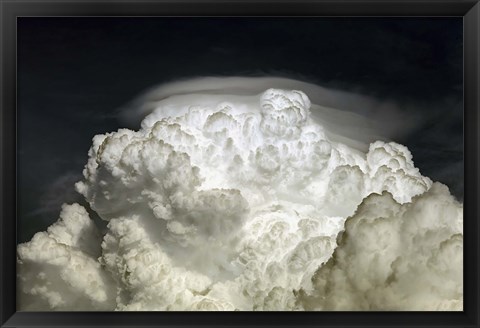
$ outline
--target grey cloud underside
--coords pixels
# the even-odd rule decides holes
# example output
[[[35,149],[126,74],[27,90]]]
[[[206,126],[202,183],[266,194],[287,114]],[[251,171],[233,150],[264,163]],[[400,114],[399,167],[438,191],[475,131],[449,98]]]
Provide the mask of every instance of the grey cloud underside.
[[[370,140],[378,131],[366,118],[360,121],[367,129],[355,131],[355,139],[343,133],[341,122],[350,127],[360,119],[316,103],[316,93],[305,85],[306,90],[268,89],[253,95],[251,91],[264,85],[264,81],[239,95],[214,95],[204,90],[200,92],[183,91],[173,96],[171,90],[157,92],[141,109],[151,112],[143,121],[140,131],[124,129],[94,137],[83,179],[76,184],[77,191],[83,195],[91,207],[108,225],[104,235],[98,231],[84,208],[78,204],[64,205],[59,221],[45,232],[40,232],[29,242],[18,246],[19,307],[23,310],[418,310],[463,310],[462,204],[458,203],[445,186],[421,175],[406,147],[396,143]]]

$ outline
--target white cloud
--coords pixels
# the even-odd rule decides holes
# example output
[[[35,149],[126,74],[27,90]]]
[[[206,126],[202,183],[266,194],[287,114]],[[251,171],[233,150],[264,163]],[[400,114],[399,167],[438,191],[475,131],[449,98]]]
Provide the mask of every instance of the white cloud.
[[[436,220],[434,207],[454,202],[446,189],[440,198],[430,179],[423,177],[415,167],[410,152],[402,145],[378,141],[371,144],[366,153],[349,143],[338,132],[321,125],[311,117],[312,103],[303,91],[269,89],[257,95],[185,95],[173,96],[156,103],[156,109],[145,118],[139,131],[123,129],[94,137],[83,179],[76,187],[102,219],[109,221],[106,236],[98,236],[84,209],[76,205],[65,207],[60,220],[46,233],[41,231],[29,242],[18,247],[19,279],[22,291],[20,308],[50,309],[171,310],[301,310],[307,308],[328,308],[327,294],[340,307],[368,307],[374,309],[382,304],[378,300],[391,294],[374,294],[370,300],[342,305],[342,295],[355,295],[355,289],[335,285],[337,275],[333,275],[332,286],[337,286],[338,294],[321,287],[315,277],[323,272],[336,247],[337,234],[342,231],[347,217],[347,232],[357,233],[361,242],[364,235],[348,226],[366,209],[376,214],[372,193],[390,192],[394,198],[378,202],[378,213],[409,213],[409,232],[398,232],[399,225],[380,225],[390,235],[415,236],[408,250],[401,250],[404,257],[396,262],[405,278],[399,274],[395,279],[408,279],[407,267],[419,265],[419,276],[430,274],[433,269],[422,269],[415,246],[432,256],[429,265],[439,269],[457,245],[462,233],[434,257],[430,253],[462,223],[461,205],[442,213],[444,219]],[[427,302],[447,302],[460,295],[450,292],[461,285],[461,276],[452,268],[449,274],[438,273],[432,282],[439,292],[420,302],[426,290],[412,289],[407,292],[421,310]],[[347,261],[362,263],[363,251],[347,244],[336,249],[353,255]],[[77,273],[67,276],[65,272],[71,260],[81,263]],[[379,275],[380,268],[367,270],[359,264],[355,267],[362,274]],[[412,228],[416,224],[424,224],[429,233],[425,238]],[[386,264],[399,250],[393,252],[370,266]],[[391,300],[391,306],[401,308],[404,304]],[[91,270],[93,278],[85,278],[85,271]],[[94,292],[89,279],[96,282]],[[376,279],[374,275],[358,279]],[[421,202],[422,197],[429,197],[427,202]],[[452,286],[446,289],[437,284]],[[54,270],[47,271],[54,262]]]
[[[313,278],[315,290],[309,293],[303,293],[302,302],[308,309],[323,310],[463,310],[463,207],[449,195],[448,187],[436,182],[430,190],[414,198],[412,202],[401,205],[395,201],[390,193],[385,192],[381,195],[372,194],[363,201],[355,215],[347,219],[344,230],[339,236],[339,244],[330,260],[316,272]]]
[[[100,246],[101,237],[83,207],[77,204],[64,205],[58,221],[48,228],[48,232],[40,232],[35,235],[30,242],[19,245],[17,250],[18,254],[17,267],[20,310],[36,311],[49,309],[64,310],[103,310],[112,309],[115,305],[115,286],[110,276],[103,270],[97,259],[101,252]]]

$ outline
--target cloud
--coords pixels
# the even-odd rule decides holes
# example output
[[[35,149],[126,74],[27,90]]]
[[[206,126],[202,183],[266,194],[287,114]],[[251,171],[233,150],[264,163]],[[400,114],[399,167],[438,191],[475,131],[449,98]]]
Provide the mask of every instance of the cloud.
[[[36,311],[49,309],[64,310],[104,310],[111,309],[115,303],[115,285],[110,276],[103,270],[97,259],[101,252],[100,246],[101,237],[85,209],[76,203],[71,205],[64,205],[58,221],[48,228],[48,231],[36,233],[30,242],[19,245],[17,251],[18,256],[17,265],[19,306],[21,310]]]
[[[314,310],[401,310],[405,311],[418,310],[463,310],[463,207],[450,194],[447,187],[439,183],[435,183],[430,190],[414,198],[411,203],[399,204],[393,198],[392,194],[385,192],[380,195],[372,194],[365,199],[356,211],[355,215],[347,219],[344,231],[339,234],[338,245],[329,261],[316,272],[312,279],[314,287],[313,291],[303,292],[301,298],[306,308]]]
[[[308,95],[311,105],[311,116],[319,124],[327,128],[331,139],[340,138],[342,142],[366,152],[369,143],[379,139],[385,140],[407,135],[409,131],[421,125],[423,119],[418,110],[410,105],[406,108],[392,101],[381,100],[354,92],[326,88],[318,85],[288,78],[276,77],[247,77],[236,76],[232,77],[201,77],[180,81],[172,82],[158,86],[152,88],[120,110],[120,116],[125,124],[129,124],[140,121],[147,115],[161,108],[164,115],[177,115],[180,108],[187,108],[190,103],[201,103],[207,106],[218,103],[220,98],[233,103],[237,101],[243,105],[256,105],[248,100],[248,96],[255,96],[270,88],[289,90],[301,90]],[[405,109],[409,110],[405,116]]]
[[[458,237],[431,259],[433,269],[422,269],[415,247],[423,247],[427,253],[461,224],[461,205],[456,203],[456,211],[441,212],[444,218],[435,222],[436,209],[446,201],[454,202],[446,189],[440,198],[437,186],[415,168],[410,151],[398,143],[378,141],[358,147],[359,143],[339,133],[340,122],[323,125],[312,114],[312,101],[304,91],[271,88],[254,95],[172,95],[156,103],[137,131],[125,129],[95,136],[83,174],[85,178],[75,186],[96,213],[108,223],[106,235],[98,237],[84,209],[76,205],[64,207],[60,220],[47,232],[40,232],[29,242],[18,246],[19,277],[22,293],[20,308],[83,310],[87,309],[132,310],[282,310],[324,309],[328,303],[322,297],[331,297],[333,302],[342,302],[342,298],[319,285],[317,279],[331,264],[341,250],[352,254],[346,263],[362,263],[365,254],[345,240],[337,248],[337,235],[346,228],[345,236],[355,233],[362,242],[363,231],[352,230],[352,222],[368,207],[374,216],[376,209],[369,195],[387,193],[386,200],[378,202],[378,213],[403,213],[401,209],[408,208],[411,225],[406,227],[414,230],[415,224],[431,225],[431,233],[410,240],[410,251],[404,250],[403,259],[396,262],[400,271],[393,279],[400,279],[409,266],[419,265],[418,282],[442,263],[458,245]],[[432,282],[439,290],[431,300],[450,301],[453,294],[436,284],[450,284],[454,290],[462,281],[453,268],[452,274],[440,274]],[[95,294],[89,282],[75,274],[67,275],[72,269],[69,260],[81,263],[78,273],[90,270],[95,283]],[[380,303],[369,300],[344,306],[378,308]],[[358,264],[358,272],[378,275],[379,268],[368,271]],[[411,295],[420,309],[426,306],[415,295]],[[437,195],[422,203],[422,195]],[[392,224],[392,236],[401,227]],[[385,296],[381,294],[372,297],[377,300]],[[347,287],[338,286],[338,294]]]

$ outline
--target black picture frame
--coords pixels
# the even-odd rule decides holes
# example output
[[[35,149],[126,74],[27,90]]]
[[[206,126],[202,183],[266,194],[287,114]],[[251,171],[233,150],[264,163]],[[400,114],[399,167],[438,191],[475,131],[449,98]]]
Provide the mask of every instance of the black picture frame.
[[[480,118],[479,111],[480,5],[477,0],[370,1],[354,0],[342,0],[324,1],[318,0],[206,1],[202,0],[138,1],[132,0],[66,1],[36,0],[26,1],[0,0],[1,26],[1,102],[0,123],[1,139],[0,182],[1,235],[0,252],[1,263],[0,278],[0,327],[131,327],[221,326],[226,327],[268,326],[353,327],[398,326],[421,327],[478,327],[480,322],[479,307],[479,264],[480,234],[478,221],[479,161]],[[20,16],[464,16],[464,153],[465,185],[464,208],[464,312],[458,312],[16,312],[16,103],[16,19]]]

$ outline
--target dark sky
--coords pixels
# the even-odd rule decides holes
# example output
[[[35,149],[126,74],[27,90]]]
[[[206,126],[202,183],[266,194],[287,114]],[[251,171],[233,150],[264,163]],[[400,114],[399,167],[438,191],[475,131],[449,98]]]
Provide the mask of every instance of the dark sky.
[[[92,138],[96,134],[114,131],[120,127],[139,128],[133,124],[127,127],[117,119],[117,110],[147,89],[161,83],[198,76],[277,76],[298,79],[332,88],[357,92],[401,105],[407,111],[417,108],[423,118],[422,124],[398,141],[411,150],[416,165],[424,175],[446,184],[458,199],[463,199],[463,18],[159,18],[48,18],[20,17],[18,24],[18,242],[28,241],[36,231],[43,230],[58,218],[61,202],[84,202],[74,191],[72,184],[80,179]]]

